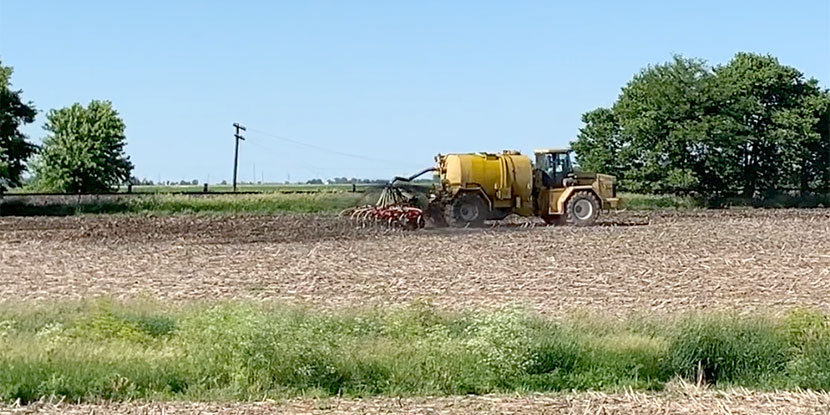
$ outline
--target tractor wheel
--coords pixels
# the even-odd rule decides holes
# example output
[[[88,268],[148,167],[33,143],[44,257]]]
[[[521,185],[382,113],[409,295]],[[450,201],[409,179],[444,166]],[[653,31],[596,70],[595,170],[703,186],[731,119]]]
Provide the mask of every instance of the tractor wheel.
[[[459,196],[449,204],[447,206],[447,210],[445,217],[449,225],[454,227],[481,226],[489,215],[489,209],[487,205],[481,197],[475,194],[467,193]]]
[[[576,226],[589,226],[594,224],[598,218],[600,213],[600,205],[599,201],[593,193],[586,191],[581,191],[573,195],[566,203],[566,220],[568,224]]]

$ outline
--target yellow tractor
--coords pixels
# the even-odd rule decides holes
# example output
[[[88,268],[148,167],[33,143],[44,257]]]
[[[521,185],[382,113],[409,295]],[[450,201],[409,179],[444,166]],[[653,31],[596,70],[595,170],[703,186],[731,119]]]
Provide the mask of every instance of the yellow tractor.
[[[425,170],[414,176],[407,178],[398,177],[393,182],[407,182],[430,171],[436,172],[441,183],[430,196],[424,212],[426,217],[438,226],[479,226],[486,220],[500,220],[511,214],[527,217],[537,216],[549,224],[565,224],[585,226],[595,223],[603,209],[616,208],[619,202],[616,193],[616,180],[614,176],[582,172],[574,166],[571,151],[566,149],[544,149],[535,151],[535,165],[530,158],[515,151],[504,151],[500,153],[449,154],[436,156],[437,167]]]

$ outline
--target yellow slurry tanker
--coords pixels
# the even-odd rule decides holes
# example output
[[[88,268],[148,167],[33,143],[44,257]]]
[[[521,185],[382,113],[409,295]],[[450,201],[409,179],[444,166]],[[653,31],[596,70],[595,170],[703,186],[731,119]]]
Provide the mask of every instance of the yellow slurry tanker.
[[[436,172],[440,182],[430,194],[427,206],[421,206],[427,219],[438,225],[461,226],[479,226],[486,220],[498,220],[512,214],[528,217],[537,216],[549,224],[591,225],[597,220],[602,209],[616,208],[620,200],[616,196],[616,180],[614,176],[582,172],[574,167],[570,149],[543,149],[535,151],[535,164],[526,156],[516,151],[505,151],[498,153],[447,154],[436,156],[437,166],[407,178],[397,177],[392,184],[408,182],[428,172]]]

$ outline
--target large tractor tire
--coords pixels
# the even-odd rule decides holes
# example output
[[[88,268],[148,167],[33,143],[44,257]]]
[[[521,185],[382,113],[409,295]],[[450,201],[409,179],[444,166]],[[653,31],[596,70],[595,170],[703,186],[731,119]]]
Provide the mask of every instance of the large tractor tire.
[[[596,196],[591,192],[587,191],[581,191],[576,193],[568,199],[565,209],[565,216],[567,224],[575,226],[589,226],[595,223],[599,217],[600,213],[600,203]]]
[[[456,227],[473,227],[482,226],[485,220],[489,215],[489,208],[486,202],[478,195],[471,193],[467,193],[458,196],[452,202],[447,205],[445,214],[444,216],[449,226]]]

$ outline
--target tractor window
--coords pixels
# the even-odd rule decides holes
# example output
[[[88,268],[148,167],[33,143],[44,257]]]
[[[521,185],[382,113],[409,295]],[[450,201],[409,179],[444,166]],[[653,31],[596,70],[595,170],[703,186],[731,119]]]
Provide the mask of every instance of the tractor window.
[[[575,152],[571,151],[569,154],[571,164],[574,169],[579,169],[579,162],[577,157],[576,156]]]
[[[570,157],[568,153],[559,153],[554,157],[556,157],[555,162],[555,172],[560,175],[562,174],[566,174],[571,172],[571,164]]]
[[[547,154],[545,157],[545,163],[544,170],[550,177],[554,177],[557,170],[557,162],[555,156],[552,154]]]

